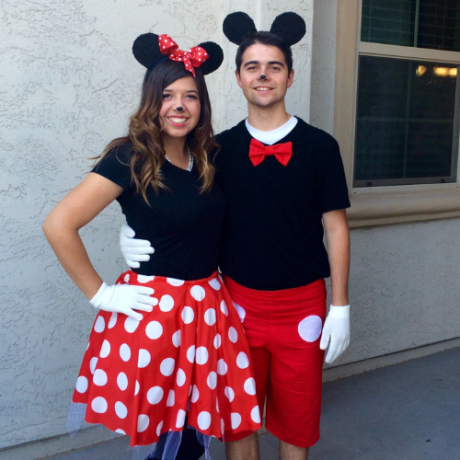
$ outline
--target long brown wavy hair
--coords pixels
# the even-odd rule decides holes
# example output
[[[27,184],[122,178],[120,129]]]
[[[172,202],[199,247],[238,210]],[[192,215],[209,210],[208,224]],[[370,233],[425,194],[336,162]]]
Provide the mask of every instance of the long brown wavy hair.
[[[165,160],[166,154],[161,133],[161,124],[159,115],[163,102],[163,90],[178,79],[191,76],[190,72],[186,70],[183,63],[167,60],[147,71],[143,80],[140,104],[136,112],[131,116],[128,135],[115,139],[108,144],[100,156],[96,157],[97,165],[111,149],[127,144],[131,146],[132,156],[130,163],[131,174],[137,190],[148,204],[147,195],[147,189],[151,185],[157,193],[160,188],[167,188],[161,179],[161,173],[160,169]],[[212,114],[210,101],[204,77],[199,68],[197,68],[195,81],[201,106],[201,111],[198,125],[187,135],[187,143],[194,155],[196,166],[199,172],[202,183],[201,192],[207,191],[211,188],[215,172],[212,162],[208,160],[208,153],[219,147],[216,143],[211,121]]]

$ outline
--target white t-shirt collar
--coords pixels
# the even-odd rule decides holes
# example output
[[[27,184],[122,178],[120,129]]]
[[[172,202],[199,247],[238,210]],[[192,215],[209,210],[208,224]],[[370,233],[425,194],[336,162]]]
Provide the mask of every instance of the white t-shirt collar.
[[[270,131],[261,131],[253,127],[248,123],[248,119],[245,120],[245,124],[248,131],[252,137],[263,143],[267,145],[272,145],[278,142],[289,134],[294,128],[299,120],[295,116],[291,116],[291,118],[284,124],[278,128]]]

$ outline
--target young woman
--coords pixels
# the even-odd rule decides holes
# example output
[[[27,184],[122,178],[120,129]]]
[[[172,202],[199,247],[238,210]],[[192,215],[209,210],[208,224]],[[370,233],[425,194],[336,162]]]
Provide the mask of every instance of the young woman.
[[[137,38],[132,49],[136,59],[147,68],[139,108],[131,118],[128,136],[116,139],[107,146],[91,173],[53,209],[44,224],[44,232],[65,270],[99,312],[95,320],[74,393],[73,402],[87,404],[85,421],[102,424],[114,431],[128,435],[132,446],[155,443],[163,433],[171,433],[161,439],[166,448],[154,457],[173,458],[179,444],[173,433],[180,433],[187,424],[203,435],[225,438],[226,434],[252,432],[260,428],[260,417],[247,344],[238,315],[224,286],[217,275],[220,235],[226,204],[223,193],[213,181],[214,170],[206,155],[215,147],[211,121],[211,109],[203,75],[215,71],[223,60],[222,51],[218,45],[207,41],[185,53],[166,35],[144,34]],[[91,264],[78,232],[116,198],[129,224],[138,236],[154,243],[156,255],[136,269],[122,274],[114,286],[105,284]]]

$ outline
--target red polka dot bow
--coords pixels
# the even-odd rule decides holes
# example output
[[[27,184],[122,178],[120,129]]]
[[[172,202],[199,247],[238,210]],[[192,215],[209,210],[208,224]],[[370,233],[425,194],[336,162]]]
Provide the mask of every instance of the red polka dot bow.
[[[266,156],[274,155],[278,162],[285,166],[287,165],[292,156],[292,142],[278,144],[265,146],[264,144],[257,140],[253,138],[250,144],[250,148],[249,157],[253,165],[256,166],[260,164],[264,160]]]
[[[176,61],[183,62],[186,70],[192,73],[194,77],[196,76],[194,68],[198,67],[208,59],[209,55],[204,49],[198,46],[192,48],[188,51],[179,50],[177,45],[167,34],[159,35],[159,45],[161,53],[164,54],[169,55],[169,59]]]

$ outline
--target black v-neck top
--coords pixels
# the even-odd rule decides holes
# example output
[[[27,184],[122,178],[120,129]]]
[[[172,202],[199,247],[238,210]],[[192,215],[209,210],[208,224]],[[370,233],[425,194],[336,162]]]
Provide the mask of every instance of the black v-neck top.
[[[134,269],[138,274],[163,276],[187,280],[201,279],[210,276],[218,267],[221,232],[226,206],[226,199],[220,187],[215,183],[210,192],[200,193],[201,182],[196,166],[190,172],[177,167],[166,161],[161,168],[162,181],[169,189],[159,189],[158,195],[151,186],[146,193],[150,206],[146,204],[141,194],[137,193],[131,177],[130,166],[131,150],[129,146],[123,146],[111,150],[92,171],[110,180],[123,188],[123,192],[117,199],[129,225],[134,229],[137,238],[149,240],[155,249],[148,262],[142,262],[139,269]]]
[[[334,210],[344,209],[350,206],[346,181],[338,145],[332,136],[306,123],[299,118],[296,126],[280,143],[292,141],[293,155],[286,167],[280,164],[274,156],[267,156],[262,163],[254,167],[249,158],[249,146],[252,138],[247,129],[244,120],[233,128],[218,135],[217,140],[222,147],[215,160],[217,170],[216,181],[222,188],[227,198],[228,206],[227,216],[224,225],[220,266],[224,274],[246,287],[258,290],[278,290],[299,287],[330,276],[330,269],[323,238],[322,214]]]

